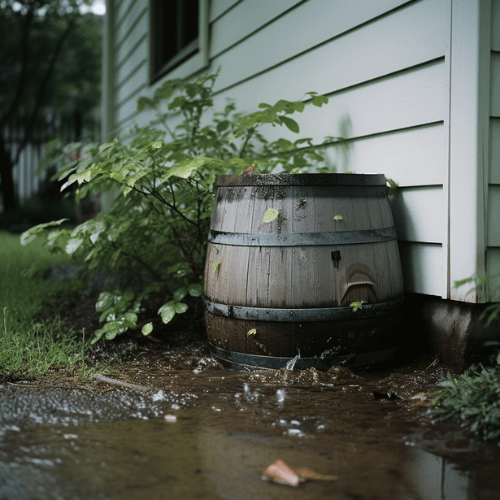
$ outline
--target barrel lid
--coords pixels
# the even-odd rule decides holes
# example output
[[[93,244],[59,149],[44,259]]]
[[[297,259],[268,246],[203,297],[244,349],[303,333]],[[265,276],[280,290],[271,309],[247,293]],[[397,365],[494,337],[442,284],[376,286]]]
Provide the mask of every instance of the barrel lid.
[[[281,173],[277,174],[253,174],[231,175],[219,175],[218,186],[372,186],[385,185],[386,181],[383,174],[353,174],[339,173],[317,174],[298,174]]]

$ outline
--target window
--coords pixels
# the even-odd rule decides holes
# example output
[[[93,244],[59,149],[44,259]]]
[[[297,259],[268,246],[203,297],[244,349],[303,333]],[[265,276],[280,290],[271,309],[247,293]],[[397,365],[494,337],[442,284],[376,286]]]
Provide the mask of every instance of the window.
[[[175,73],[174,77],[185,77],[207,65],[206,46],[206,0],[151,0],[151,82],[155,81],[167,73]],[[180,69],[184,66],[184,70]]]

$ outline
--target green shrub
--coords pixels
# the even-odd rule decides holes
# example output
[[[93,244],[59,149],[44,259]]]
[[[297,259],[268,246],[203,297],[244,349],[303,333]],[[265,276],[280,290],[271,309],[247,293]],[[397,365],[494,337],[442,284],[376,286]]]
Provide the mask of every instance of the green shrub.
[[[213,112],[212,90],[217,75],[210,75],[191,82],[168,81],[159,88],[151,99],[143,97],[138,102],[139,111],[150,109],[156,111],[156,118],[147,127],[134,129],[130,134],[99,146],[77,144],[67,146],[55,161],[66,164],[57,179],[65,179],[64,188],[77,184],[75,194],[77,202],[92,193],[114,192],[114,202],[107,212],[70,230],[59,228],[62,220],[38,226],[21,235],[22,244],[26,244],[41,236],[52,251],[61,250],[87,262],[91,271],[114,269],[122,270],[124,278],[121,289],[102,292],[96,304],[103,326],[95,332],[94,342],[103,337],[111,339],[130,328],[141,327],[145,335],[152,333],[154,321],[138,326],[138,314],[142,302],[153,292],[161,292],[167,301],[157,311],[163,322],[168,323],[174,316],[187,310],[186,296],[201,297],[207,237],[218,175],[228,173],[239,174],[246,170],[267,173],[276,169],[296,173],[323,160],[310,139],[302,138],[294,142],[281,138],[270,143],[258,130],[261,125],[284,126],[295,133],[299,132],[299,124],[289,116],[304,109],[306,103],[281,100],[273,105],[261,103],[257,112],[245,115],[237,115],[234,103],[229,101],[222,112]],[[327,102],[327,98],[312,92],[305,95],[311,104],[320,107]],[[88,155],[81,159],[66,163],[68,156],[75,149]],[[173,129],[171,123],[180,121],[178,125]]]
[[[485,367],[481,365],[471,367],[458,378],[448,375],[447,379],[440,384],[443,388],[437,395],[433,403],[433,408],[429,409],[431,417],[442,420],[458,419],[473,432],[482,435],[485,439],[496,440],[500,439],[500,352],[493,361],[493,366]],[[499,345],[495,342],[490,342],[489,345]]]

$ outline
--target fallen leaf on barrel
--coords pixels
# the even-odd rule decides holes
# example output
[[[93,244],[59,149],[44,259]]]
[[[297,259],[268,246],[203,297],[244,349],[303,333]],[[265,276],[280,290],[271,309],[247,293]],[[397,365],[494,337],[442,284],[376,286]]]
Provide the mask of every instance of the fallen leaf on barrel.
[[[282,460],[277,460],[262,472],[261,479],[268,481],[272,481],[281,484],[297,487],[300,482],[304,482],[306,480],[315,480],[332,481],[337,479],[337,476],[325,475],[317,473],[306,467],[302,467],[294,469],[290,467]]]

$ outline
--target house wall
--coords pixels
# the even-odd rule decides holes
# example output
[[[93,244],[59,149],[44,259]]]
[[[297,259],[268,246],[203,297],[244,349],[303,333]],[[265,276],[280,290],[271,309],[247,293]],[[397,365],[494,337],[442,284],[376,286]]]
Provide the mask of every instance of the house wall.
[[[489,186],[488,214],[487,219],[488,236],[487,259],[486,272],[491,275],[500,274],[500,223],[499,219],[500,209],[500,0],[492,0],[491,29],[491,63],[489,116],[490,130],[490,165],[488,182]],[[500,278],[493,283],[494,286],[500,286]],[[500,295],[497,291],[496,296],[491,297],[500,301]]]
[[[208,70],[222,69],[216,85],[215,107],[222,108],[227,97],[235,98],[239,111],[253,111],[261,101],[272,103],[279,99],[297,100],[310,90],[329,96],[330,103],[321,110],[310,105],[298,119],[302,135],[320,141],[326,136],[342,137],[348,140],[329,144],[325,150],[328,160],[339,172],[382,173],[398,182],[399,189],[392,203],[404,272],[406,291],[474,302],[480,299],[473,294],[453,294],[452,280],[462,277],[457,270],[469,272],[460,259],[470,259],[472,271],[481,267],[480,257],[460,251],[461,241],[450,252],[450,179],[466,191],[468,187],[459,170],[450,176],[450,110],[452,79],[451,65],[452,15],[467,24],[469,0],[299,0],[212,0],[207,3],[209,29]],[[153,85],[149,86],[149,14],[147,0],[110,0],[108,44],[111,48],[107,111],[109,133],[125,130],[134,123],[145,124],[148,115],[136,115],[136,101],[142,95],[151,95],[155,88],[171,75]],[[487,212],[488,270],[500,272],[500,232],[492,214],[500,214],[500,154],[492,149]],[[495,34],[491,44],[491,93],[500,92],[500,38]],[[491,105],[491,143],[500,145],[500,105]],[[492,33],[500,32],[499,0],[492,0]],[[469,35],[464,31],[461,42],[457,35],[455,58],[459,57],[460,47]],[[459,201],[451,227],[460,229]],[[460,156],[460,132],[457,127],[454,155]],[[454,78],[458,83],[470,69],[456,69]],[[460,94],[468,89],[456,84],[455,101],[460,103]],[[277,130],[280,135],[294,137],[286,130]],[[476,236],[476,225],[470,230],[473,240]],[[453,15],[452,3],[458,5]]]

